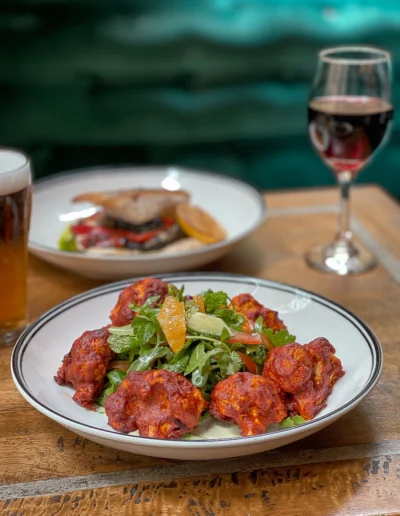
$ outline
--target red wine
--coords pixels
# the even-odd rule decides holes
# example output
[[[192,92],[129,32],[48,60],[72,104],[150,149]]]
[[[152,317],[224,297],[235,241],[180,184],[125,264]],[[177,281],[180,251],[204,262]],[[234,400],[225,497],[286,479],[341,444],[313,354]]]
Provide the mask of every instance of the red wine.
[[[336,172],[348,171],[355,174],[365,165],[382,142],[390,127],[393,117],[393,109],[391,103],[379,98],[356,96],[315,97],[308,105],[308,114],[309,133],[314,147],[330,167]]]

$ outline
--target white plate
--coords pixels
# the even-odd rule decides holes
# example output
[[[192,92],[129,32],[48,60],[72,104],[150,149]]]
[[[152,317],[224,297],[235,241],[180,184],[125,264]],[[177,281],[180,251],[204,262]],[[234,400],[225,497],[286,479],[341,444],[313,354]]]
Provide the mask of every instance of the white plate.
[[[228,425],[215,425],[208,434],[211,440],[189,441],[152,439],[118,433],[108,426],[106,415],[86,410],[72,401],[73,389],[67,386],[59,387],[53,379],[63,357],[70,349],[73,341],[86,330],[104,326],[121,290],[131,283],[125,281],[104,286],[77,296],[57,306],[31,325],[20,338],[14,348],[12,359],[12,373],[15,384],[26,400],[39,411],[74,432],[98,443],[129,452],[165,458],[189,460],[203,460],[233,457],[270,450],[307,436],[330,424],[353,408],[371,391],[380,376],[382,365],[382,350],[374,333],[357,317],[338,305],[317,295],[290,286],[243,276],[206,273],[160,276],[166,281],[185,286],[189,295],[209,288],[226,291],[231,297],[239,293],[251,293],[262,303],[273,309],[278,310],[291,332],[295,334],[298,342],[305,343],[319,336],[327,337],[334,346],[346,372],[345,376],[338,380],[325,408],[313,420],[295,428],[277,430],[272,428],[265,434],[253,437],[233,437]]]
[[[114,280],[132,277],[136,275],[172,272],[194,269],[220,258],[251,233],[265,220],[266,212],[265,203],[261,195],[252,187],[236,179],[202,172],[186,171],[172,167],[156,168],[125,168],[100,168],[71,173],[64,173],[37,182],[34,187],[31,226],[29,238],[29,250],[35,255],[53,264],[85,276],[99,279]],[[135,187],[152,188],[164,188],[168,190],[186,189],[192,196],[192,203],[202,207],[216,218],[227,231],[228,237],[225,241],[194,250],[168,254],[154,252],[140,255],[106,256],[96,256],[80,253],[58,251],[58,240],[68,221],[79,217],[79,211],[94,208],[89,204],[72,204],[71,199],[77,194],[89,191],[122,189]]]

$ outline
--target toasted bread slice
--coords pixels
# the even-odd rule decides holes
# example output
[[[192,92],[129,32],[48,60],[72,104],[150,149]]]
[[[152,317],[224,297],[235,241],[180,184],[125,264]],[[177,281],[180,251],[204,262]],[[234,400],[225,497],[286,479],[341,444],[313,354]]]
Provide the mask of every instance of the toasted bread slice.
[[[178,203],[188,203],[191,195],[185,190],[175,191],[169,191],[162,189],[133,189],[113,192],[89,192],[77,196],[72,199],[73,203],[85,202],[89,202],[102,207],[107,215],[114,218],[136,225],[143,224],[161,216],[170,214]]]

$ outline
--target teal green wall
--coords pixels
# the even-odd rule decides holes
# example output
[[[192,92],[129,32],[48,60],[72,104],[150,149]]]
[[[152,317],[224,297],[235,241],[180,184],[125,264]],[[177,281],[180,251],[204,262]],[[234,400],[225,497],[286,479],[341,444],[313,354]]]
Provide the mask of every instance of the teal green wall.
[[[307,138],[306,103],[318,48],[332,44],[356,42],[383,46],[392,51],[395,65],[394,104],[399,96],[400,1],[278,0],[151,1],[109,0],[2,0],[0,7],[0,144],[22,147],[33,155],[36,176],[40,176],[69,168],[110,163],[171,163],[211,169],[244,178],[264,188],[298,187],[333,183],[333,177],[313,153]],[[400,197],[400,133],[396,122],[391,142],[360,177],[360,181],[378,182]]]

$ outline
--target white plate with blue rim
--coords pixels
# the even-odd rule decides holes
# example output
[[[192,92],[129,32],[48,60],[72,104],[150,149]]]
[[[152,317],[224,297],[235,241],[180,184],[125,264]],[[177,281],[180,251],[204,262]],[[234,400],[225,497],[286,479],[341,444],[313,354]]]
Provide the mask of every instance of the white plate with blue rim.
[[[59,386],[53,379],[64,355],[69,351],[74,340],[87,330],[99,328],[109,323],[109,315],[120,293],[132,280],[109,284],[86,292],[62,303],[48,312],[26,329],[14,347],[11,366],[14,381],[21,394],[34,408],[73,432],[92,441],[117,449],[139,454],[172,459],[191,460],[203,460],[235,457],[274,449],[305,437],[331,424],[359,404],[371,391],[380,377],[383,359],[381,346],[372,330],[355,315],[333,302],[318,295],[287,285],[261,279],[229,274],[209,273],[185,273],[159,276],[164,280],[179,287],[184,285],[186,294],[193,294],[209,289],[226,291],[230,298],[240,293],[250,293],[261,303],[278,312],[297,341],[302,344],[322,336],[328,339],[336,349],[336,355],[342,362],[346,374],[337,381],[324,409],[312,420],[301,425],[289,428],[270,426],[264,434],[250,437],[241,437],[239,429],[233,424],[220,422],[210,417],[196,429],[196,440],[163,440],[119,433],[109,426],[106,414],[84,409],[72,400],[74,390],[67,386]]]
[[[103,167],[59,174],[37,181],[33,188],[31,224],[29,238],[29,249],[32,254],[52,264],[84,276],[108,281],[132,277],[137,275],[163,273],[197,269],[224,256],[260,226],[266,218],[266,207],[264,199],[256,189],[241,181],[230,177],[199,171],[194,171],[171,167]],[[157,251],[138,254],[131,253],[114,255],[64,251],[60,250],[58,244],[60,237],[67,226],[75,220],[93,214],[96,208],[90,203],[72,204],[73,197],[86,192],[123,190],[132,188],[161,188],[172,191],[183,189],[191,194],[191,204],[198,205],[209,213],[220,223],[227,233],[227,238],[217,243],[192,249],[169,252]]]

